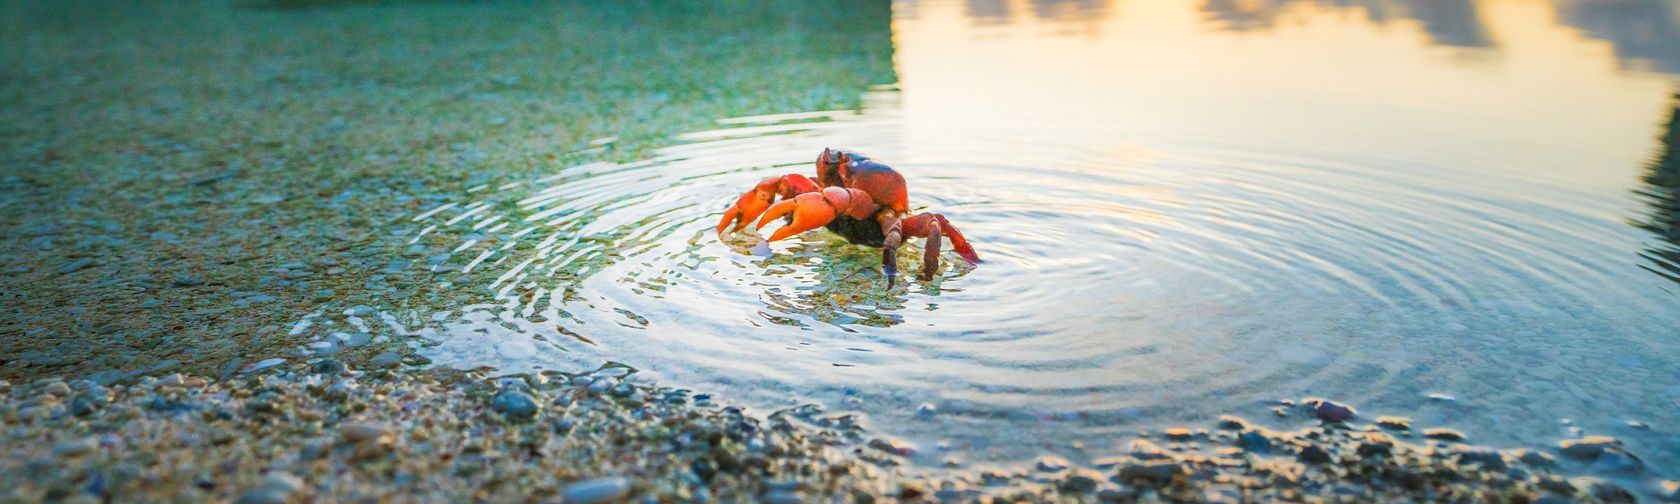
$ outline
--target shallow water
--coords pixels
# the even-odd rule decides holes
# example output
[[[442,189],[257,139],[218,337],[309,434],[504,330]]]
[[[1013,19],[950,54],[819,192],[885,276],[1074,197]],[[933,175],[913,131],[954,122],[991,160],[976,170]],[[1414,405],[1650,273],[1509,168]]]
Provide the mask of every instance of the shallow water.
[[[865,110],[729,119],[646,161],[570,167],[544,179],[491,183],[412,217],[415,263],[473,301],[426,318],[427,354],[441,365],[574,370],[617,360],[646,376],[770,409],[809,401],[865,414],[875,429],[917,443],[924,463],[953,454],[972,461],[1018,461],[1049,452],[1078,460],[1111,452],[1121,435],[1145,428],[1195,424],[1228,412],[1264,420],[1272,400],[1316,395],[1353,403],[1367,415],[1394,414],[1467,432],[1473,442],[1505,446],[1544,446],[1582,432],[1619,436],[1659,474],[1673,474],[1680,450],[1680,305],[1673,243],[1636,224],[1662,221],[1675,207],[1671,193],[1647,181],[1655,159],[1676,148],[1658,141],[1674,109],[1680,56],[1652,48],[1680,46],[1680,9],[1663,3],[1580,4],[1492,0],[1346,8],[1307,3],[907,2],[894,6],[899,87],[870,93]],[[768,246],[747,232],[720,240],[710,230],[732,198],[766,175],[812,172],[811,161],[826,146],[857,150],[896,167],[908,178],[913,206],[945,214],[975,245],[985,262],[972,268],[948,253],[940,278],[886,290],[875,250],[848,245],[824,231]]]

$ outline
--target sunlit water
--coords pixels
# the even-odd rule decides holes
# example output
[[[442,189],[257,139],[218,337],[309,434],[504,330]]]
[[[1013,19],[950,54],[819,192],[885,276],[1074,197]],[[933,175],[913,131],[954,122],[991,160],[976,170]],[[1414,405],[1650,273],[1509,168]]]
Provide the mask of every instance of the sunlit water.
[[[425,352],[441,365],[576,370],[615,360],[640,368],[641,375],[767,409],[808,402],[865,414],[874,429],[918,444],[925,463],[953,454],[978,463],[1015,461],[1050,452],[1077,460],[1112,452],[1121,435],[1144,428],[1197,424],[1227,412],[1265,421],[1270,400],[1315,395],[1466,432],[1478,444],[1544,447],[1581,432],[1619,436],[1658,473],[1671,473],[1680,453],[1680,289],[1661,253],[1675,246],[1634,225],[1657,207],[1641,179],[1666,146],[1656,140],[1674,107],[1676,56],[1650,47],[1680,48],[1680,13],[1663,3],[1586,4],[1513,1],[1425,2],[1430,9],[1210,2],[908,3],[896,5],[894,29],[901,85],[869,94],[867,110],[734,119],[640,163],[573,166],[542,180],[490,184],[412,218],[424,267],[477,301],[439,313],[421,336],[437,343]],[[940,278],[886,290],[875,250],[845,244],[824,231],[768,246],[748,233],[718,239],[710,230],[733,197],[767,174],[806,173],[823,147],[855,149],[898,168],[908,178],[912,205],[947,215],[974,243],[985,262],[970,268],[949,254]],[[939,413],[916,415],[924,402]]]

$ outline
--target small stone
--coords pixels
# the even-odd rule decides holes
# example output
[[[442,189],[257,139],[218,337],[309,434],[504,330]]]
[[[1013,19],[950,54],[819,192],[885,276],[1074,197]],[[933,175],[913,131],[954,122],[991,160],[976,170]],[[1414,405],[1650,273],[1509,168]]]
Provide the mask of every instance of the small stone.
[[[1642,460],[1618,447],[1606,447],[1592,465],[1596,471],[1608,473],[1637,473],[1643,471],[1644,467]]]
[[[73,398],[69,406],[69,410],[72,415],[80,417],[89,415],[95,412],[102,404],[102,402],[87,394],[80,394]]]
[[[272,471],[265,475],[262,486],[266,488],[278,491],[286,495],[290,495],[302,491],[305,487],[304,482],[296,476],[283,471]]]
[[[1625,423],[1629,428],[1637,430],[1650,430],[1651,427],[1646,423],[1641,421],[1635,420],[1630,420]]]
[[[910,444],[901,441],[882,438],[873,438],[868,443],[868,447],[881,451],[901,456],[907,456],[913,453],[914,449]]]
[[[42,388],[42,392],[48,395],[55,396],[62,396],[69,395],[72,391],[71,387],[66,383],[62,381],[53,381]]]
[[[1551,455],[1541,452],[1530,450],[1520,450],[1516,458],[1525,464],[1541,467],[1548,467],[1554,465],[1555,461]]]
[[[937,407],[931,403],[922,403],[918,408],[916,415],[920,417],[930,417],[938,413]]]
[[[1238,417],[1226,415],[1219,417],[1217,427],[1222,430],[1242,430],[1247,428],[1246,421]]]
[[[926,491],[919,483],[907,481],[908,482],[901,482],[898,497],[904,501],[914,501],[926,495]]]
[[[342,375],[348,368],[340,361],[328,358],[320,360],[311,365],[311,372],[317,374],[331,376]]]
[[[250,374],[269,369],[282,364],[287,361],[283,358],[276,357],[267,359],[244,366],[239,371],[240,374]]]
[[[1477,464],[1486,469],[1495,470],[1506,470],[1508,467],[1501,453],[1496,450],[1485,448],[1474,448],[1467,449],[1458,453],[1458,461],[1462,464]]]
[[[1461,432],[1453,429],[1445,428],[1430,428],[1423,431],[1425,437],[1438,440],[1447,441],[1463,441],[1467,437]]]
[[[344,441],[355,444],[379,439],[390,434],[390,429],[380,425],[368,423],[347,423],[340,426],[340,434]]]
[[[1161,486],[1172,482],[1175,477],[1186,472],[1183,467],[1172,461],[1153,461],[1130,464],[1122,467],[1119,473],[1119,478],[1125,482],[1143,482],[1155,486]]]
[[[492,409],[503,414],[510,419],[522,420],[534,417],[540,410],[540,404],[531,394],[514,390],[507,390],[497,395],[492,402]]]
[[[1038,458],[1035,463],[1035,467],[1040,471],[1051,472],[1056,472],[1064,470],[1072,466],[1068,460],[1057,456],[1049,455]]]
[[[1619,445],[1619,441],[1613,438],[1605,436],[1590,436],[1578,439],[1565,440],[1559,443],[1559,449],[1561,453],[1568,457],[1587,460],[1594,459],[1601,455],[1607,448]]]
[[[235,501],[238,504],[287,504],[288,500],[287,494],[270,488],[263,487],[247,491],[241,494],[239,498]]]
[[[1127,453],[1134,458],[1142,460],[1156,460],[1167,459],[1172,457],[1171,453],[1167,450],[1156,444],[1145,439],[1137,439],[1128,444]]]
[[[1308,445],[1302,449],[1298,456],[1299,460],[1310,463],[1325,463],[1331,461],[1331,455],[1325,450],[1315,445]]]
[[[1091,474],[1087,471],[1073,471],[1061,479],[1057,484],[1057,488],[1064,493],[1088,493],[1095,490],[1100,479],[1100,475]]]
[[[1164,431],[1164,437],[1169,440],[1174,441],[1187,441],[1193,438],[1191,431],[1185,428],[1171,428]]]
[[[1253,452],[1261,452],[1268,451],[1271,447],[1271,440],[1257,430],[1242,431],[1238,436],[1238,443],[1243,449]]]
[[[628,494],[630,489],[630,484],[627,479],[620,477],[608,477],[579,482],[568,485],[564,490],[562,496],[562,502],[569,504],[590,504],[607,502],[622,498]]]
[[[372,358],[370,362],[375,368],[385,368],[394,367],[400,364],[402,360],[401,355],[391,351],[386,351]]]
[[[1409,430],[1411,426],[1411,420],[1405,417],[1389,416],[1381,416],[1376,420],[1377,426],[1390,430]]]
[[[1316,417],[1326,422],[1344,422],[1353,418],[1357,414],[1353,408],[1339,404],[1326,400],[1320,400],[1314,411]]]
[[[98,441],[90,437],[88,438],[80,438],[61,441],[54,444],[53,451],[54,455],[60,457],[75,457],[87,454],[96,451],[99,447]]]

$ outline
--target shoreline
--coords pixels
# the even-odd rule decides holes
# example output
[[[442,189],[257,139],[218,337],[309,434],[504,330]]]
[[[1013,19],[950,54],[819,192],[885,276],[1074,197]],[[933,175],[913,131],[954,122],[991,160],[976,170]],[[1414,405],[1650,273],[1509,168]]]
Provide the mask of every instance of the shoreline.
[[[1332,402],[1281,404],[1277,414],[1299,421],[1295,431],[1268,430],[1231,416],[1205,427],[1142,432],[1124,448],[1085,467],[1051,455],[1009,468],[935,470],[905,465],[910,446],[868,432],[849,414],[826,415],[818,408],[795,408],[762,414],[714,403],[703,392],[629,383],[627,368],[610,367],[577,375],[556,372],[496,377],[485,371],[426,369],[355,371],[330,358],[309,364],[287,363],[219,380],[173,373],[105,387],[86,380],[45,379],[30,383],[0,382],[0,417],[8,426],[0,440],[8,456],[0,460],[0,500],[100,501],[209,500],[255,503],[374,499],[402,501],[524,500],[575,502],[757,500],[766,502],[916,500],[952,501],[1347,501],[1402,500],[1528,502],[1680,500],[1680,482],[1655,482],[1647,489],[1581,472],[1643,475],[1643,464],[1611,439],[1587,437],[1551,450],[1495,449],[1467,444],[1451,429],[1412,430],[1405,420],[1385,416],[1371,422]]]

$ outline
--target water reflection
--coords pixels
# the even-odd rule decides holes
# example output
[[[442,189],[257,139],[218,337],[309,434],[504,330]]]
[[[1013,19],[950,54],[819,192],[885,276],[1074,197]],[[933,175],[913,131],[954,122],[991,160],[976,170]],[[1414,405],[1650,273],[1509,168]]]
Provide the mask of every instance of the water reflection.
[[[1414,20],[1420,23],[1432,42],[1440,45],[1470,47],[1484,47],[1495,45],[1481,18],[1477,3],[1472,0],[1425,0],[1409,1],[1387,0],[1341,0],[1323,1],[1301,0],[1250,1],[1240,0],[1208,0],[1201,9],[1226,29],[1239,31],[1271,29],[1276,27],[1281,19],[1288,19],[1290,11],[1305,6],[1324,6],[1361,12],[1368,21],[1380,25],[1402,20]]]
[[[1554,0],[1559,22],[1580,29],[1588,35],[1611,42],[1615,54],[1624,64],[1647,65],[1657,70],[1668,72],[1680,72],[1680,11],[1671,0]]]
[[[1635,223],[1641,228],[1656,234],[1658,242],[1641,254],[1651,263],[1645,269],[1676,282],[1680,282],[1680,93],[1676,93],[1674,108],[1659,139],[1660,143],[1659,152],[1650,164],[1649,172],[1642,178],[1646,186],[1639,191],[1640,196],[1647,201],[1651,209],[1647,218]]]
[[[1501,45],[1490,24],[1490,6],[1499,0],[1204,0],[1199,9],[1212,26],[1228,31],[1270,31],[1318,18],[1321,11],[1332,11],[1344,16],[1355,16],[1372,25],[1386,26],[1398,23],[1416,23],[1432,44],[1451,47],[1488,48]],[[1608,42],[1622,66],[1680,73],[1680,8],[1671,0],[1553,0],[1549,3],[1554,23],[1579,30],[1583,35]],[[1027,2],[1004,0],[967,0],[963,12],[974,24],[993,25],[1014,22],[1018,11],[1029,10],[1036,19],[1085,22],[1095,31],[1094,21],[1112,15],[1110,0],[1034,0]]]

